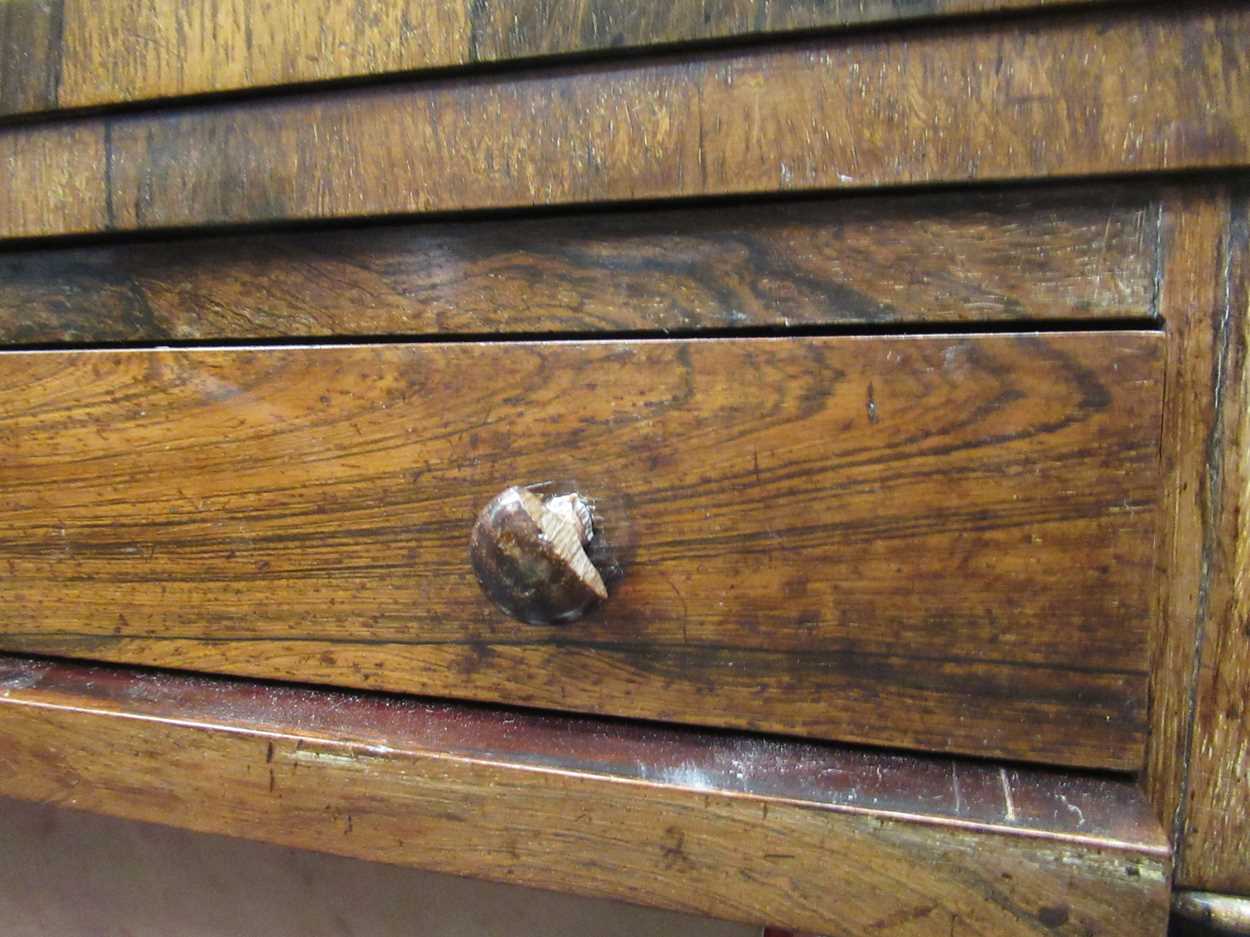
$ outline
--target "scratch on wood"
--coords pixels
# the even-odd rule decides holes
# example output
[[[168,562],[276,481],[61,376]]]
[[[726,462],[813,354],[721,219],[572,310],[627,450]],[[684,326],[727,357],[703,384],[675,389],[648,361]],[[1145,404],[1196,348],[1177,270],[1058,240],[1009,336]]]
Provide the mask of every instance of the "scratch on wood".
[[[1001,783],[1004,797],[1006,814],[1006,819],[1010,822],[1016,821],[1017,816],[1011,794],[1009,779],[1005,768],[999,769]]]

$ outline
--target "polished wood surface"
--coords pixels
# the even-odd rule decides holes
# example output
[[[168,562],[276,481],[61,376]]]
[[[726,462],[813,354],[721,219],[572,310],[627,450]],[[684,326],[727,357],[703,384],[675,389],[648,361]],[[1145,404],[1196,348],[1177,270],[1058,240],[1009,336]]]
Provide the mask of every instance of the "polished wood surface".
[[[396,335],[698,330],[794,326],[1148,319],[1154,316],[1158,206],[1153,193],[1134,186],[1089,186],[831,199],[679,209],[578,213],[554,217],[353,227],[312,231],[130,241],[87,247],[0,252],[0,341],[12,344]]]
[[[632,48],[933,17],[1089,3],[1093,0],[878,0],[826,3],[809,0],[682,0],[660,4],[634,0],[504,0],[480,4],[465,0],[374,0],[366,6],[351,0],[279,0],[262,4],[200,0],[6,0],[0,4],[0,116],[484,63],[575,53],[611,52]]]
[[[322,218],[339,218],[648,199],[1236,167],[1250,164],[1250,49],[1240,40],[1250,29],[1250,10],[1240,3],[1041,19],[1024,31],[1008,20],[887,35],[869,32],[750,50],[692,51],[655,59],[393,84],[83,119],[0,130],[0,148],[22,185],[0,190],[0,238]],[[73,186],[37,185],[51,166]]]
[[[10,649],[368,687],[1102,767],[1135,768],[1142,762],[1148,590],[1155,522],[1163,337],[1152,331],[996,336],[432,344],[213,350],[8,353],[0,356],[1,529],[0,646]],[[466,555],[473,518],[503,485],[568,482],[596,506],[594,557],[612,594],[600,611],[571,626],[535,626],[511,621],[482,597]]]
[[[1167,916],[1167,846],[1131,780],[865,751],[753,737],[429,703],[390,697],[10,659],[0,664],[0,749],[7,758],[0,793],[100,812],[442,871],[611,897],[725,918],[825,933],[919,935],[954,932],[989,937],[1050,934],[1160,936]]]

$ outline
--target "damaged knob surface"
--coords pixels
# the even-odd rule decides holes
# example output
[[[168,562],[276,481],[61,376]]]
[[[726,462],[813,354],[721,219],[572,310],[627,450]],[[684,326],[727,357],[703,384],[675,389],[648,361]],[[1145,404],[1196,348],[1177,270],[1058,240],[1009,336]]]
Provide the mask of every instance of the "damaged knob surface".
[[[487,596],[510,616],[529,623],[550,624],[576,620],[609,595],[601,575],[584,549],[593,536],[591,513],[586,501],[576,493],[544,499],[524,487],[509,487],[489,503],[478,516],[470,540],[470,556],[477,578]]]

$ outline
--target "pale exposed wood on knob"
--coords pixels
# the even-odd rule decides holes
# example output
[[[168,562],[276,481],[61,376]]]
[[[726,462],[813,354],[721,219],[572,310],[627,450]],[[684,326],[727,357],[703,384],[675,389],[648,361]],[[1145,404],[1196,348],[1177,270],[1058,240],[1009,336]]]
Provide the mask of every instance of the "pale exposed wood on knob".
[[[591,512],[583,497],[572,493],[544,500],[524,487],[509,487],[489,503],[479,515],[470,539],[470,555],[477,578],[488,597],[510,616],[534,624],[547,624],[576,620],[608,594],[602,576],[583,548],[593,536]]]

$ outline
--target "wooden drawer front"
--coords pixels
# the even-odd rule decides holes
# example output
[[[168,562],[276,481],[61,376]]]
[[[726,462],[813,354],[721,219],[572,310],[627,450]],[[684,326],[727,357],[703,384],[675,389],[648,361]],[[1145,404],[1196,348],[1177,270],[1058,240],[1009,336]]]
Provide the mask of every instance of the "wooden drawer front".
[[[1100,332],[1043,335],[450,344],[0,354],[0,645],[5,649],[375,688],[1122,769],[1140,764],[1144,721],[1145,645],[1157,485],[1162,338],[1157,332]],[[569,480],[596,503],[612,596],[591,617],[559,627],[519,624],[483,598],[466,555],[475,513],[505,485]]]

